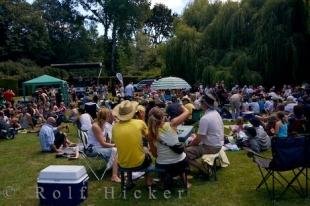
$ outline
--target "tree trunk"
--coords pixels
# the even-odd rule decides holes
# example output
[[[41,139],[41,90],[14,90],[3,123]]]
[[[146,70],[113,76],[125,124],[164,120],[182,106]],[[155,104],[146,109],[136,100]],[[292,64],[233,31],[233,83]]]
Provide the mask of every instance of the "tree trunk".
[[[112,34],[112,44],[111,59],[111,70],[114,75],[115,72],[115,64],[116,48],[117,39],[116,32],[116,27],[117,26],[113,25]]]
[[[103,25],[104,27],[104,40],[107,40],[108,38],[108,32],[109,26],[107,25]]]

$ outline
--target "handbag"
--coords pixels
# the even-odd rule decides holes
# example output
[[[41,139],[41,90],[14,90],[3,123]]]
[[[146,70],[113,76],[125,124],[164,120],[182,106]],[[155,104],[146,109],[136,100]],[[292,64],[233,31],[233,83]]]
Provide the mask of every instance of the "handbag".
[[[168,147],[174,152],[177,154],[182,154],[185,150],[185,144],[180,142],[176,144],[171,146],[166,143],[160,139],[159,140],[158,139],[159,143]]]

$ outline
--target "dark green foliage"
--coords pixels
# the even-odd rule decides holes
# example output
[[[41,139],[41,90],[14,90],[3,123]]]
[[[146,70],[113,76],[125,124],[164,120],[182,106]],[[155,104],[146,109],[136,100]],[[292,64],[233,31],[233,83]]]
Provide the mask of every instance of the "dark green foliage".
[[[172,36],[173,22],[177,15],[172,13],[171,9],[170,9],[166,6],[163,4],[157,4],[152,8],[150,16],[148,18],[145,23],[145,29],[144,27],[145,32],[150,38],[152,43],[155,44],[159,44],[161,43]]]
[[[210,3],[205,0],[195,0],[185,11],[181,19],[177,24],[176,29],[176,35],[172,40],[168,42],[166,50],[166,67],[164,73],[167,75],[174,75],[181,76],[192,83],[199,81],[210,84],[213,84],[220,80],[225,80],[228,85],[235,83],[242,84],[255,84],[264,83],[268,85],[274,84],[293,83],[309,80],[304,74],[310,66],[309,62],[310,54],[309,50],[310,46],[309,31],[309,5],[308,1],[302,0],[244,0],[240,2],[234,2],[228,1],[224,3],[217,1]]]
[[[4,89],[8,88],[12,89],[15,92],[19,91],[18,90],[18,81],[13,79],[7,78],[9,79],[3,79],[3,76],[0,80],[0,88],[6,88]]]
[[[83,6],[85,10],[91,13],[91,14],[88,18],[92,19],[104,26],[105,52],[109,58],[106,58],[105,64],[110,74],[114,75],[117,70],[121,70],[117,67],[118,63],[119,51],[120,42],[125,41],[131,41],[133,34],[143,27],[143,23],[147,18],[149,11],[150,4],[148,0],[83,0],[77,0],[78,3]],[[111,38],[108,37],[108,33],[109,29],[111,32]]]
[[[0,74],[22,80],[47,72],[66,79],[68,73],[46,67],[53,63],[88,62],[103,62],[104,68],[103,75],[115,75],[115,72],[121,72],[125,75],[138,76],[165,76],[170,75],[182,77],[191,83],[202,82],[209,84],[213,84],[220,80],[224,80],[227,85],[238,84],[254,84],[263,83],[267,86],[272,84],[295,83],[309,80],[306,74],[309,67],[310,51],[310,23],[309,12],[310,6],[308,0],[258,0],[224,1],[195,0],[186,8],[182,16],[176,16],[166,6],[159,4],[150,9],[150,0],[35,0],[32,5],[23,0],[0,0]],[[103,36],[99,36],[97,30],[97,23],[102,23],[104,32]],[[81,12],[81,5],[89,13]]]
[[[23,80],[28,80],[35,77],[45,74],[51,75],[59,78],[66,79],[70,76],[69,75],[65,70],[54,68],[48,67],[44,67],[42,68],[33,62],[26,59],[23,59],[18,62],[14,62],[10,60],[5,62],[0,62],[0,75],[2,78],[6,78],[11,79],[25,81]]]
[[[44,21],[40,18],[41,12],[36,10],[23,0],[2,0],[0,3],[0,61],[11,59],[15,60],[22,58],[29,58],[37,60],[44,59],[45,55],[50,53],[49,46],[49,40],[48,35],[45,29]]]

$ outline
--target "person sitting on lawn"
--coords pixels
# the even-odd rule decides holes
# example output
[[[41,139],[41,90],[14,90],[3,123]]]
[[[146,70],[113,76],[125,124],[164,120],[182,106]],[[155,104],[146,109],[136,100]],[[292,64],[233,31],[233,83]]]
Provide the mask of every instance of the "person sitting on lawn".
[[[126,100],[116,106],[113,110],[113,114],[119,121],[113,125],[112,132],[112,136],[117,148],[118,154],[118,162],[120,167],[133,170],[134,171],[141,171],[147,169],[151,165],[152,161],[150,155],[144,151],[143,146],[143,137],[146,137],[148,133],[148,128],[144,121],[139,119],[132,119],[137,111],[138,102]],[[152,185],[152,178],[146,173],[146,183],[147,187]],[[129,175],[129,182],[131,182],[131,178]]]
[[[60,135],[62,134],[58,132],[63,128],[67,128],[68,127],[64,125],[56,127],[55,128],[56,123],[56,119],[53,117],[49,117],[46,122],[41,128],[39,132],[39,136],[41,148],[42,153],[43,152],[61,152],[61,146],[66,147],[70,145],[71,144],[69,140],[67,139],[65,135]]]
[[[275,136],[280,138],[283,139],[288,137],[288,123],[287,118],[284,113],[284,112],[279,111],[278,113],[277,111],[276,117],[277,121],[275,125],[275,130],[274,128],[273,132]]]
[[[235,125],[233,125],[231,126],[233,134],[237,136],[238,134],[239,136],[239,133],[244,131],[244,121],[243,117],[239,116],[235,121]]]
[[[70,110],[69,121],[74,123],[78,123],[77,122],[79,118],[79,114],[78,109],[76,105],[76,103],[70,103]]]
[[[295,105],[293,109],[293,113],[289,115],[288,122],[288,134],[294,136],[294,135],[306,133],[306,124],[307,120],[304,115],[304,111],[303,106],[299,105]]]
[[[253,127],[247,127],[245,130],[245,132],[248,137],[248,144],[251,149],[258,153],[266,150],[270,149],[271,145],[271,140],[270,138],[262,126],[260,120],[256,118],[252,118],[251,120],[250,118],[250,123],[251,123]]]
[[[91,129],[93,120],[91,116],[89,115],[91,114],[86,113],[85,108],[82,104],[79,109],[80,116],[79,117],[77,123],[79,128],[84,131],[87,131]]]
[[[164,179],[164,185],[169,188],[171,184],[172,177],[179,175],[181,175],[181,179],[184,180],[186,179],[186,168],[188,168],[188,163],[186,159],[186,155],[184,151],[180,154],[175,152],[169,147],[174,145],[179,144],[178,135],[176,129],[178,125],[183,123],[188,117],[190,113],[184,106],[181,106],[183,112],[178,116],[172,119],[171,122],[165,122],[164,113],[160,108],[156,107],[151,110],[149,114],[148,124],[149,130],[149,138],[150,146],[152,154],[156,157],[156,167],[166,172],[162,175],[162,179]],[[188,185],[185,186],[188,187]]]
[[[186,148],[186,153],[190,165],[199,169],[202,171],[205,171],[201,164],[200,164],[195,160],[201,157],[205,154],[215,154],[219,152],[221,148],[224,143],[224,128],[223,121],[220,115],[214,108],[215,99],[212,94],[207,94],[202,97],[201,102],[201,107],[206,113],[200,118],[198,133],[194,139],[189,143],[189,147]]]
[[[112,166],[112,174],[111,181],[116,182],[120,182],[120,178],[118,176],[118,171],[117,158],[115,144],[107,142],[106,137],[105,128],[105,124],[108,118],[109,114],[109,110],[107,108],[103,108],[98,111],[97,117],[93,123],[91,129],[87,131],[88,137],[88,146],[92,153],[98,154],[103,157],[108,164],[107,165]]]
[[[22,112],[19,117],[19,121],[22,129],[29,129],[34,128],[34,126],[32,118],[30,114],[28,113],[26,108],[22,108]]]

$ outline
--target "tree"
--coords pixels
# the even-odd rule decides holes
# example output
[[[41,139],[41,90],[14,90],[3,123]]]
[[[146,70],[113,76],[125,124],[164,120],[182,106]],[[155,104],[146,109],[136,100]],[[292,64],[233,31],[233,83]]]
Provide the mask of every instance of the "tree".
[[[310,20],[309,12],[310,8],[307,0],[243,0],[239,2],[235,2],[229,1],[225,2],[215,1],[212,3],[206,0],[195,0],[184,12],[177,23],[175,37],[167,42],[166,55],[166,67],[163,74],[181,76],[193,83],[199,81],[212,84],[221,78],[228,80],[232,83],[247,84],[264,82],[267,86],[273,84],[293,83],[307,81],[305,74],[310,65],[310,54],[309,50],[310,46],[309,24]],[[195,33],[197,37],[189,38]],[[194,77],[189,71],[195,74]]]
[[[28,3],[23,0],[5,0],[0,3],[0,48],[0,61],[11,59],[14,60],[21,58],[30,58],[34,59],[38,61],[42,61],[48,56],[50,52],[48,35],[45,29],[44,21],[42,21],[41,16],[41,12],[34,9]]]
[[[172,12],[169,8],[162,4],[157,4],[151,9],[151,14],[146,21],[144,29],[146,34],[150,37],[153,44],[159,44],[168,39],[172,36],[173,24],[174,19],[177,17],[177,14],[172,14]]]
[[[42,12],[42,16],[46,26],[49,36],[52,51],[51,58],[50,62],[56,63],[71,62],[81,61],[85,61],[89,59],[92,54],[92,49],[94,43],[90,37],[90,33],[85,29],[84,24],[84,17],[78,12],[75,9],[76,4],[71,0],[36,0],[33,4],[34,7]]]
[[[150,3],[148,0],[78,0],[85,10],[91,12],[91,16],[89,18],[95,20],[103,25],[105,30],[104,34],[108,49],[110,46],[110,63],[111,71],[113,74],[116,70],[116,62],[117,48],[118,40],[128,40],[132,38],[132,34],[134,34],[138,29],[142,28],[142,25],[148,15]],[[108,40],[108,32],[111,31],[111,41]]]
[[[165,55],[166,57],[166,67],[162,74],[167,75],[175,75],[186,79],[190,82],[195,82],[193,81],[198,80],[201,75],[199,72],[200,65],[199,58],[200,58],[199,51],[201,47],[199,43],[201,40],[201,33],[196,31],[196,29],[188,26],[185,24],[179,23],[176,29],[176,38],[172,38],[167,44]]]

